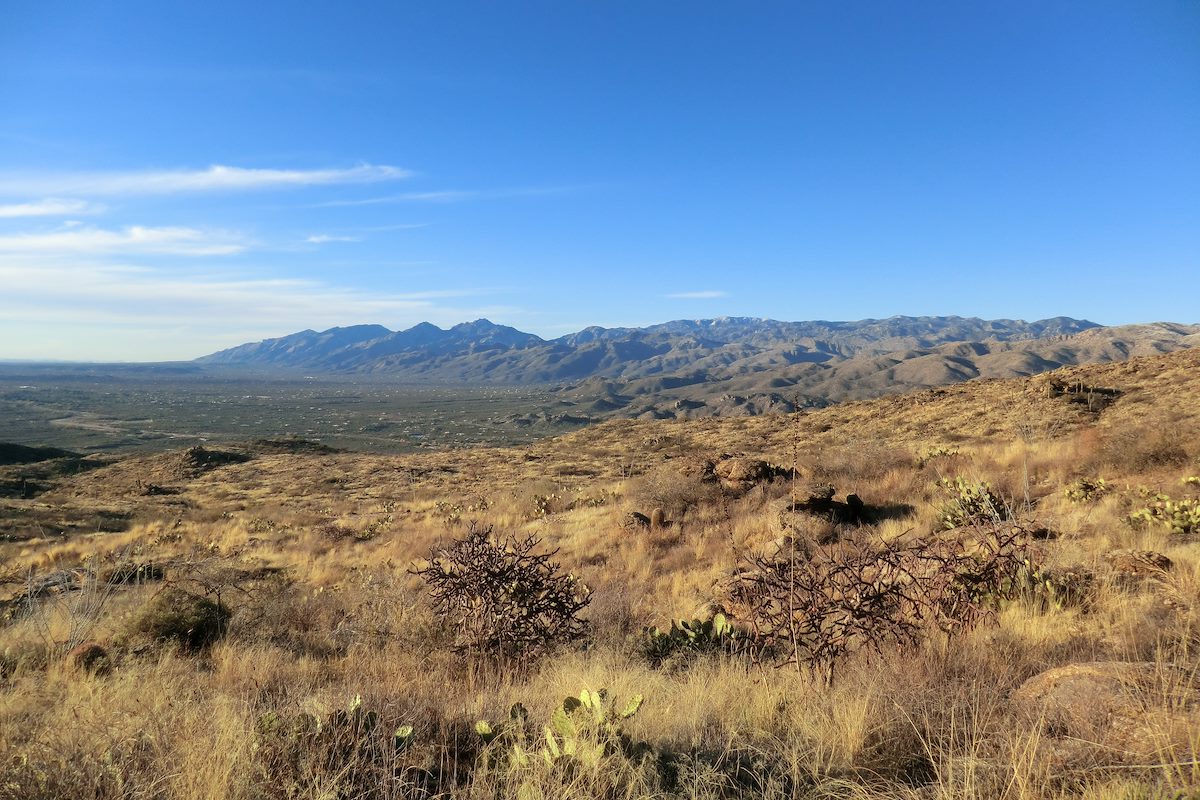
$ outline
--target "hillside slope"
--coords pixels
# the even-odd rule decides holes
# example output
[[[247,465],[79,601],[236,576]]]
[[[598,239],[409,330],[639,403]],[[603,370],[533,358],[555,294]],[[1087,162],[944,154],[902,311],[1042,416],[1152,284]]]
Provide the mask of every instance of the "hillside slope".
[[[1199,741],[1200,522],[1154,515],[1200,505],[1200,349],[1006,380],[985,379],[806,411],[741,419],[615,420],[519,448],[478,448],[396,456],[346,453],[293,438],[125,457],[18,451],[21,463],[0,467],[0,576],[0,795],[18,800],[60,797],[128,798],[130,786],[150,786],[162,798],[361,797],[622,797],[640,800],[853,797],[863,800],[1041,800],[1194,797]],[[510,569],[503,558],[447,555],[472,529],[549,558],[547,569],[587,594],[578,640],[511,665],[460,634],[545,595],[529,569]],[[566,731],[582,690],[619,700],[593,766],[563,769],[550,753],[497,771],[498,758]],[[863,601],[929,584],[928,568],[952,570],[957,603],[982,603],[977,619],[907,592],[898,602]],[[435,557],[466,577],[466,620],[440,606],[421,572]],[[967,622],[948,628],[911,616],[901,638],[886,633],[911,602]],[[773,576],[777,602],[742,604],[730,588]],[[807,627],[814,614],[848,636],[823,667],[820,633]],[[972,525],[958,524],[964,490],[996,499]],[[990,544],[1011,535],[1022,543],[985,571]],[[710,641],[720,608],[737,631],[732,641]],[[655,636],[684,618],[699,640]],[[481,741],[496,720],[506,739]]]

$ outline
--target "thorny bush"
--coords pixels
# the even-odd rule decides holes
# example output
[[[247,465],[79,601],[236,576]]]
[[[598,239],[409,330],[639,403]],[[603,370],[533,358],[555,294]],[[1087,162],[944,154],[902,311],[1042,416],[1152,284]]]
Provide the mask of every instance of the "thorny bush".
[[[973,628],[997,603],[1016,592],[1016,577],[1028,558],[1028,534],[1018,526],[975,526],[970,537],[928,537],[907,541],[851,542],[803,549],[791,542],[771,556],[749,555],[726,585],[727,596],[756,641],[755,658],[810,669],[828,684],[833,682],[836,665],[855,651],[881,652],[887,646],[913,646],[934,630],[950,635]]]
[[[578,616],[591,600],[591,590],[571,574],[563,574],[552,559],[556,552],[535,553],[540,542],[536,537],[495,539],[492,527],[481,527],[472,524],[465,538],[433,549],[427,566],[412,571],[426,582],[437,615],[454,630],[457,651],[507,664],[527,663],[555,646],[578,640],[587,634],[587,623]]]

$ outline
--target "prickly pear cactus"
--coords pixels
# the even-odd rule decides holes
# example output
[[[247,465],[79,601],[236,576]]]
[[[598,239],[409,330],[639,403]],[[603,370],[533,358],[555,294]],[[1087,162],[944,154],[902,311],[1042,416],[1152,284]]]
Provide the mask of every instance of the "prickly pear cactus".
[[[615,702],[604,689],[593,690],[585,687],[577,696],[568,696],[554,710],[538,737],[530,729],[527,710],[519,703],[513,706],[507,722],[494,724],[484,719],[476,723],[476,732],[485,746],[485,763],[489,768],[526,769],[536,763],[547,769],[599,769],[607,757],[615,753],[645,752],[647,745],[634,745],[624,731],[623,724],[638,713],[643,703],[642,695],[635,695],[622,704]]]
[[[643,632],[643,650],[653,665],[658,666],[681,655],[721,651],[729,652],[734,648],[738,639],[738,633],[722,612],[707,620],[674,620],[669,630],[663,631],[656,627],[646,628]]]

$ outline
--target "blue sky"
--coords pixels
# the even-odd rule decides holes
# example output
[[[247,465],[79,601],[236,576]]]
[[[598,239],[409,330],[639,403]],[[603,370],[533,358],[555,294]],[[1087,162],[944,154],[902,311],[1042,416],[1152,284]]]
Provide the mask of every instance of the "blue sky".
[[[727,315],[820,320],[948,313],[1030,319],[1063,314],[1109,323],[1200,318],[1200,3],[1162,2],[562,2],[298,3],[0,2],[0,358],[160,359],[193,357],[222,347],[302,329],[371,322],[402,329],[425,319],[444,326],[482,316],[550,337],[591,325],[630,325]]]

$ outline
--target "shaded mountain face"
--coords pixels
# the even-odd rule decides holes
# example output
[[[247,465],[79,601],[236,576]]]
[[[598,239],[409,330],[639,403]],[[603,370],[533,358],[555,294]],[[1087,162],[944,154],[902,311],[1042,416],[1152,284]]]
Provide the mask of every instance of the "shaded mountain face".
[[[363,325],[331,329],[320,333],[308,330],[282,337],[239,346],[197,359],[198,363],[252,365],[345,371],[371,371],[388,365],[390,359],[402,354],[414,354],[418,360],[449,355],[465,356],[482,351],[520,349],[544,341],[538,337],[482,319],[443,330],[429,323],[421,323],[407,330],[394,332],[380,325]]]
[[[512,385],[557,384],[560,402],[538,411],[526,423],[565,417],[587,421],[614,416],[686,417],[751,414],[808,407],[984,377],[1014,377],[1082,363],[1102,362],[1190,347],[1200,341],[1200,327],[1162,323],[1111,328],[1062,316],[1033,322],[955,317],[895,317],[883,320],[787,322],[747,317],[673,321],[644,328],[588,328],[551,341],[482,319],[443,330],[427,322],[397,333],[376,324],[311,331],[232,348],[198,359],[201,364],[292,368],[364,375],[417,384]]]

